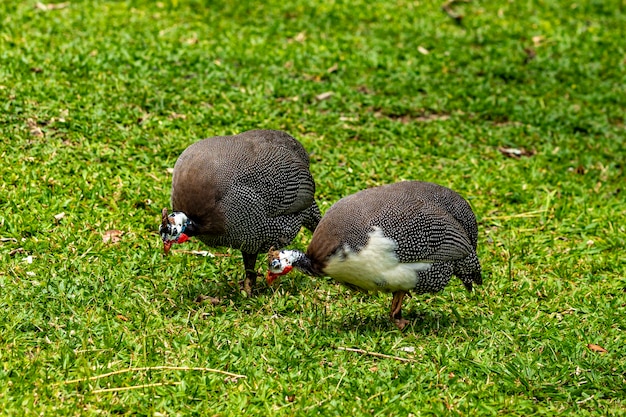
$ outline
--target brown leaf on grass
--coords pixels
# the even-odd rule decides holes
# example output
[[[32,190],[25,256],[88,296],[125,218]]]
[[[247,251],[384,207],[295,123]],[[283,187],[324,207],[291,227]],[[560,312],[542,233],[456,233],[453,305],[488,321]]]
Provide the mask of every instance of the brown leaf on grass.
[[[536,150],[527,150],[524,148],[511,148],[499,147],[498,150],[505,156],[512,158],[518,159],[522,157],[523,156],[528,156],[526,157],[532,156],[536,154]]]
[[[64,218],[65,217],[65,213],[64,212],[60,212],[62,213],[59,213],[55,215],[54,214],[54,219],[58,222]]]
[[[56,10],[65,8],[69,6],[71,2],[55,3],[46,4],[39,2],[37,2],[34,8],[44,11]]]
[[[418,49],[418,52],[424,55],[428,55],[430,53],[429,50],[428,50],[422,46],[418,46],[417,51]]]
[[[119,230],[108,230],[103,234],[102,239],[104,243],[109,243],[116,244],[120,242],[123,232]]]
[[[40,129],[38,125],[36,120],[31,118],[28,118],[26,122],[29,129],[29,131],[32,136],[39,137],[43,137],[44,135],[43,131]]]
[[[600,353],[608,353],[608,351],[602,347],[598,345],[594,344],[587,344],[587,347],[591,350]]]
[[[126,317],[120,314],[116,315],[116,318],[122,321],[127,322],[129,319]]]
[[[458,24],[462,24],[463,14],[456,12],[453,7],[459,3],[469,3],[469,0],[448,0],[441,6],[442,10],[451,18],[455,20]]]
[[[19,253],[20,254],[25,253],[25,251],[24,249],[20,247],[21,248],[14,249],[9,252],[9,256],[13,257],[14,256]]]
[[[194,301],[197,303],[201,303],[207,300],[213,305],[217,305],[221,303],[220,299],[216,297],[208,296],[201,294],[196,297]]]
[[[526,56],[524,60],[524,64],[526,64],[528,63],[536,57],[536,52],[533,48],[529,48],[528,46],[528,48],[524,48],[524,53],[525,51]]]

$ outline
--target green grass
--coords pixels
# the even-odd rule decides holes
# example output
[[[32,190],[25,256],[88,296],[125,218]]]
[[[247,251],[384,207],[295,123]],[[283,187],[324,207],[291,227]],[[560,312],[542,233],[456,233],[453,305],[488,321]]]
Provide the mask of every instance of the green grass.
[[[464,17],[459,25],[441,10],[441,1],[266,1],[209,2],[164,0],[156,3],[145,1],[72,1],[60,9],[44,10],[34,1],[0,2],[0,271],[0,411],[6,415],[413,415],[544,415],[617,416],[626,414],[626,228],[625,224],[626,4],[622,1],[474,1],[454,6]],[[238,133],[253,128],[283,129],[299,139],[310,152],[322,212],[341,197],[367,187],[407,179],[435,181],[468,197],[480,221],[479,253],[486,283],[469,295],[457,279],[441,294],[416,296],[404,303],[410,325],[401,333],[386,319],[391,296],[354,294],[330,281],[295,274],[272,289],[261,283],[258,298],[244,298],[237,289],[244,273],[239,252],[214,248],[215,259],[179,253],[164,259],[157,231],[161,207],[169,207],[169,170],[184,147],[207,136]],[[516,159],[505,156],[498,148],[524,149],[533,154]],[[208,370],[159,369],[163,366],[216,369],[246,376],[240,379]],[[408,362],[338,349],[353,348],[413,360]],[[109,229],[122,231],[119,243],[104,242],[103,236]],[[220,305],[194,301],[199,294],[221,297]],[[302,233],[293,246],[305,248],[311,234]],[[179,249],[206,249],[197,241]],[[588,344],[601,346],[607,353],[595,351]],[[267,267],[260,256],[259,272]]]

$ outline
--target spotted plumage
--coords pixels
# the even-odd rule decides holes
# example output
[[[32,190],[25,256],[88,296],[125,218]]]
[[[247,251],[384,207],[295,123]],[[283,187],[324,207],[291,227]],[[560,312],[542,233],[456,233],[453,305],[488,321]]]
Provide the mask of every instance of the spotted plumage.
[[[179,243],[180,233],[184,229],[184,236],[196,236],[209,246],[228,246],[242,251],[246,272],[245,291],[250,292],[256,280],[255,263],[259,252],[268,250],[271,246],[282,247],[291,242],[302,226],[314,231],[321,217],[314,199],[315,184],[309,170],[308,154],[300,143],[285,132],[268,130],[254,130],[231,136],[212,137],[190,145],[178,158],[173,171],[171,203],[174,212],[169,215],[164,211],[160,232],[167,252],[171,243]]]
[[[447,188],[428,182],[408,181],[364,190],[341,199],[327,211],[315,232],[306,253],[286,250],[270,252],[270,266],[268,281],[282,274],[285,266],[294,266],[309,274],[318,276],[327,275],[348,286],[368,291],[385,291],[394,293],[391,316],[400,328],[407,322],[401,318],[401,300],[407,292],[423,293],[440,291],[446,286],[453,274],[459,277],[469,291],[473,283],[482,284],[480,264],[476,254],[477,240],[477,223],[470,206],[459,194]]]

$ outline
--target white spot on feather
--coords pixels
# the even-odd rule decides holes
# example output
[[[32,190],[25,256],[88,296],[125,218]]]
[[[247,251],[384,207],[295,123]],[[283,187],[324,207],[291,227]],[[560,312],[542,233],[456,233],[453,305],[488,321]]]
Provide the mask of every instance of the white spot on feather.
[[[340,282],[353,285],[364,290],[373,291],[385,291],[410,290],[416,287],[418,280],[416,272],[428,270],[433,263],[427,261],[412,263],[400,263],[396,256],[397,243],[392,239],[385,236],[380,228],[376,227],[369,235],[368,243],[358,252],[352,251],[347,245],[337,253],[330,257],[324,271],[328,275]]]

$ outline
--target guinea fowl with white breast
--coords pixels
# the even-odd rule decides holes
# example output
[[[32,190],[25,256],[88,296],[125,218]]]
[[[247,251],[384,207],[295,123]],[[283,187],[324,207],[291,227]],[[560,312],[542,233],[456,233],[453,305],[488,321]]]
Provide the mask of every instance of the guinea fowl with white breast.
[[[364,190],[341,199],[326,212],[314,233],[306,253],[296,250],[270,250],[267,280],[270,285],[279,275],[283,275],[296,268],[307,274],[315,276],[328,276],[349,287],[366,291],[383,291],[393,293],[390,316],[391,320],[402,330],[408,322],[401,316],[402,302],[407,292],[428,293],[441,291],[448,283],[452,275],[456,275],[470,292],[474,283],[482,285],[481,268],[476,252],[478,235],[476,218],[469,204],[457,193],[445,187],[433,183],[413,181],[407,181]]]
[[[255,285],[257,276],[255,266],[258,253],[265,252],[272,246],[281,247],[291,243],[302,226],[314,231],[320,220],[320,213],[314,198],[315,184],[309,169],[309,155],[301,144],[285,132],[272,130],[254,130],[231,136],[219,136],[206,139],[190,145],[178,158],[173,172],[171,202],[173,212],[168,215],[167,209],[163,209],[159,231],[167,255],[173,243],[183,243],[194,235],[209,246],[225,246],[241,250],[246,274],[242,288],[250,295]]]

